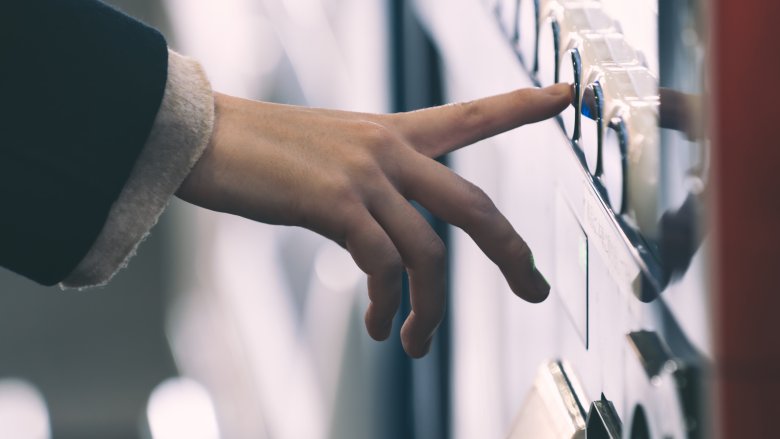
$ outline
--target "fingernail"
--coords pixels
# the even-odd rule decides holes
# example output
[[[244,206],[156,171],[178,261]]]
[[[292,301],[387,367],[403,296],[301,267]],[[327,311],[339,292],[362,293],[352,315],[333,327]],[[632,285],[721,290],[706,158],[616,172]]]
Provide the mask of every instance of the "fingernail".
[[[534,285],[536,290],[538,302],[545,300],[549,294],[551,288],[545,277],[542,274],[536,267],[534,267],[532,276]]]

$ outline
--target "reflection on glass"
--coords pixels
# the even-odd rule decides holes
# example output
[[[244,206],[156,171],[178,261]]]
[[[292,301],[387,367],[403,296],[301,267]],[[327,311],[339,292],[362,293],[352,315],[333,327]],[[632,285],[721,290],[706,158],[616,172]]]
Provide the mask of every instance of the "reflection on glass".
[[[704,200],[707,192],[707,156],[709,145],[705,136],[701,116],[702,96],[664,87],[659,88],[660,101],[659,110],[659,122],[666,148],[665,152],[667,160],[677,156],[678,170],[682,175],[675,176],[691,184],[683,185],[687,192],[684,200],[678,208],[672,208],[663,213],[660,222],[661,235],[659,245],[664,266],[670,276],[685,272],[705,235],[702,218]]]
[[[664,266],[670,276],[675,277],[685,272],[705,236],[707,222],[703,220],[708,178],[708,155],[709,143],[705,126],[705,118],[708,101],[707,38],[706,2],[677,2],[673,0],[660,0],[659,5],[659,98],[659,119],[661,146],[661,162],[664,169],[662,192],[666,208],[660,223],[660,248]]]
[[[686,93],[672,89],[662,87],[659,89],[660,101],[660,116],[659,123],[662,128],[674,130],[683,134],[688,141],[696,141],[701,140],[703,132],[700,115],[701,111],[700,105],[701,101],[701,96]]]

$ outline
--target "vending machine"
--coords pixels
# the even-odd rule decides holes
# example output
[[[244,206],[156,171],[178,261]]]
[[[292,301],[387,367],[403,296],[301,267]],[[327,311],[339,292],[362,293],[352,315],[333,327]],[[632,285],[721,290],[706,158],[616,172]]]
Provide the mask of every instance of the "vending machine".
[[[709,86],[707,2],[660,0],[417,0],[414,5],[440,56],[445,101],[462,101],[522,87],[546,86],[563,81],[573,85],[573,104],[555,119],[509,132],[451,156],[450,165],[485,190],[532,247],[537,265],[552,286],[551,295],[544,304],[531,305],[513,296],[498,272],[463,232],[452,231],[451,378],[451,424],[453,437],[568,438],[710,438],[707,420],[711,409],[705,381],[713,363],[712,293],[708,278],[711,242],[706,204],[711,190],[711,148],[706,113]]]

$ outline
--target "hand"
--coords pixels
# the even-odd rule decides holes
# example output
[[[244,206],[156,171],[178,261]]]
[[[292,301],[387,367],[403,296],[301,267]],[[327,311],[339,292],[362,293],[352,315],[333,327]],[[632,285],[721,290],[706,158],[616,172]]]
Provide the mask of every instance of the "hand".
[[[210,144],[176,195],[196,205],[267,223],[303,226],[321,234],[344,246],[367,276],[370,303],[364,318],[369,335],[378,340],[387,339],[401,299],[402,271],[406,269],[410,281],[412,310],[400,331],[404,349],[412,358],[426,355],[434,333],[443,316],[445,298],[446,250],[441,240],[408,200],[415,200],[438,217],[466,231],[490,259],[498,265],[514,293],[530,302],[541,302],[549,293],[549,285],[535,268],[530,249],[482,190],[431,159],[512,128],[555,116],[571,102],[570,87],[563,83],[543,89],[524,89],[470,102],[390,115],[379,115],[315,109],[259,102],[216,94],[216,121]]]

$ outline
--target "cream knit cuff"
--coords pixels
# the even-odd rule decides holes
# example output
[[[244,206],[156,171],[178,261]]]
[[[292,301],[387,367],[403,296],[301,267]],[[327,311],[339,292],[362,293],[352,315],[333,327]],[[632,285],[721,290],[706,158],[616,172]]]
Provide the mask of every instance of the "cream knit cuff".
[[[111,209],[101,232],[85,257],[60,285],[64,288],[76,288],[104,285],[122,268],[126,265],[153,226],[208,144],[214,124],[214,102],[213,93],[205,72],[198,62],[168,50],[168,75],[163,99],[148,139],[133,168],[129,178]]]

